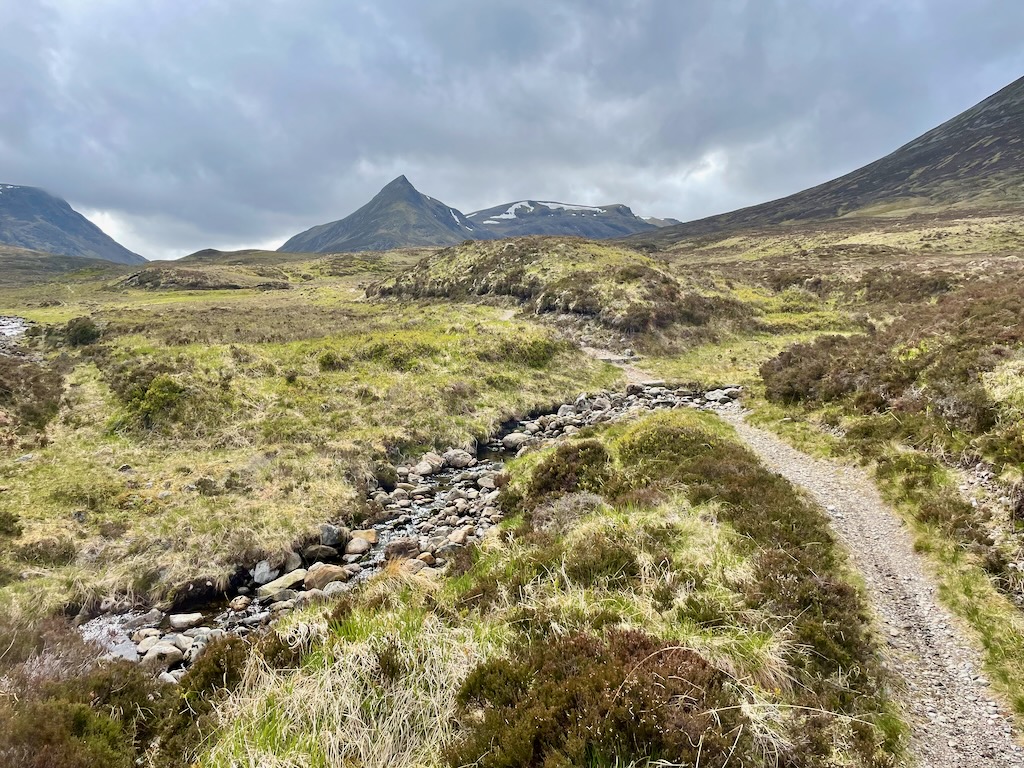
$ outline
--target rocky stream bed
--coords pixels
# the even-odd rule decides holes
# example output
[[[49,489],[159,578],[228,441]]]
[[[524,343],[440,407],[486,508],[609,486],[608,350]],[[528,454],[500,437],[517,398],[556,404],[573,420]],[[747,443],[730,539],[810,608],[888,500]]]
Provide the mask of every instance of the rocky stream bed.
[[[508,423],[494,438],[480,445],[475,455],[459,448],[425,454],[413,465],[394,468],[398,481],[391,491],[378,487],[368,492],[368,500],[381,510],[374,525],[356,531],[328,521],[321,526],[317,542],[243,569],[235,587],[213,599],[196,599],[185,612],[167,613],[156,608],[143,613],[115,600],[105,601],[100,615],[81,624],[84,637],[103,646],[109,655],[142,662],[168,682],[177,682],[211,640],[227,633],[243,635],[259,631],[290,610],[352,589],[394,560],[408,573],[441,571],[455,551],[479,541],[504,519],[497,503],[505,460],[535,446],[569,437],[584,427],[617,421],[655,410],[679,408],[739,409],[740,388],[730,387],[704,392],[671,388],[656,380],[629,385],[625,392],[583,395],[549,413]]]

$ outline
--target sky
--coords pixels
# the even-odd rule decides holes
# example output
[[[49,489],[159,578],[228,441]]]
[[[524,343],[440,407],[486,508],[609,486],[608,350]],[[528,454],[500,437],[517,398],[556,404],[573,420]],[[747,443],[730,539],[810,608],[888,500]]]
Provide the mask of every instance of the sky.
[[[689,220],[779,197],[840,175],[878,158],[1024,75],[1024,3],[1014,0],[577,0],[207,0],[198,3],[162,0],[0,0],[0,182],[41,187],[66,199],[124,245],[149,258],[176,258],[202,248],[276,247],[299,230],[347,216],[402,173],[422,192],[467,212],[527,198],[586,204],[626,203],[638,214]]]

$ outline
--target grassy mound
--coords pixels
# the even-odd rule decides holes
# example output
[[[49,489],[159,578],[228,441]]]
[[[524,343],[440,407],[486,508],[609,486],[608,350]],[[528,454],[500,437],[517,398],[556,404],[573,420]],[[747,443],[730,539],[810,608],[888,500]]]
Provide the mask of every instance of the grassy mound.
[[[722,312],[725,300],[686,290],[680,282],[649,256],[626,248],[572,238],[528,237],[497,241],[469,242],[434,253],[407,272],[369,286],[367,294],[378,297],[446,298],[463,299],[481,296],[512,297],[537,313],[562,312],[594,318],[607,327],[623,331],[647,331],[676,324],[703,325]]]

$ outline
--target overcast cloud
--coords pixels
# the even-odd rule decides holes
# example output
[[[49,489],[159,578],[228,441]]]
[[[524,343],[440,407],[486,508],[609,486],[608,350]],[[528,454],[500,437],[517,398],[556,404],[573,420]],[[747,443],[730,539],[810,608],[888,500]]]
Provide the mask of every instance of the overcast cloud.
[[[692,219],[795,192],[874,160],[1024,74],[1024,4],[1016,0],[805,0],[474,0],[292,0],[176,2],[169,0],[0,0],[0,182],[39,186],[66,198],[122,243],[150,258],[178,257],[202,247],[276,246],[305,227],[346,216],[401,172],[422,191],[466,212],[527,197],[586,204],[624,202],[640,214]]]

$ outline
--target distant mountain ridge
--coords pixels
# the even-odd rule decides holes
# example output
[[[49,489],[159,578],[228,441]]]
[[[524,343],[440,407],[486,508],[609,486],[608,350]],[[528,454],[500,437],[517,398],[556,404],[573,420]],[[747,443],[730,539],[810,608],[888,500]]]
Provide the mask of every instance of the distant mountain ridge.
[[[867,216],[927,210],[929,206],[983,207],[1024,204],[1024,76],[969,109],[874,162],[841,177],[773,201],[661,229],[646,237],[643,233],[634,238],[665,245],[689,237],[741,229],[822,220],[849,215]]]
[[[656,229],[655,225],[635,215],[628,206],[620,204],[600,206],[587,206],[548,201],[523,200],[474,212],[467,215],[468,220],[481,229],[501,238],[531,235],[574,235],[592,239],[608,239]]]
[[[546,201],[524,200],[467,214],[419,192],[403,174],[388,184],[365,205],[344,219],[315,226],[290,238],[278,250],[282,252],[306,252],[317,253],[388,250],[402,247],[455,245],[466,240],[486,240],[525,235],[574,235],[592,239],[608,239],[653,230],[657,226],[637,216],[626,205],[584,206]]]
[[[0,244],[65,256],[98,259],[124,264],[143,264],[147,259],[125,248],[107,235],[97,226],[76,211],[64,200],[37,188],[0,183]]]

